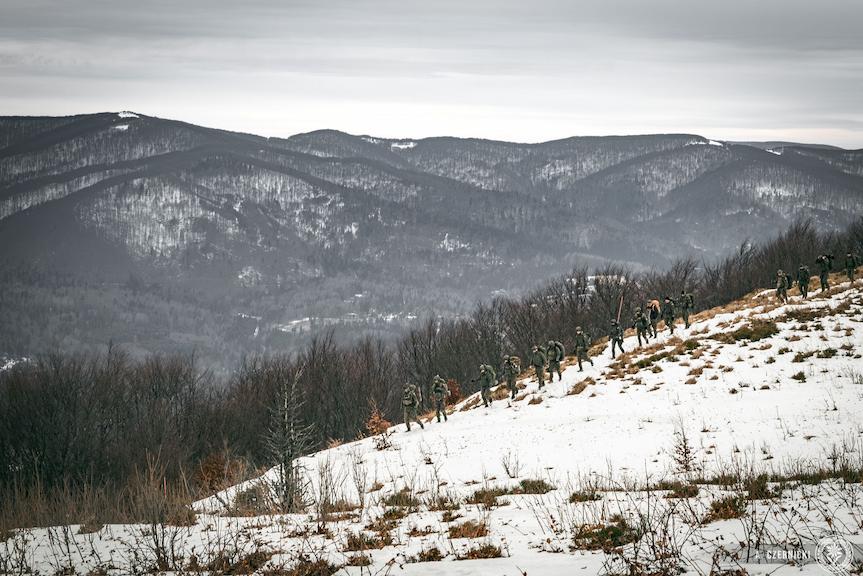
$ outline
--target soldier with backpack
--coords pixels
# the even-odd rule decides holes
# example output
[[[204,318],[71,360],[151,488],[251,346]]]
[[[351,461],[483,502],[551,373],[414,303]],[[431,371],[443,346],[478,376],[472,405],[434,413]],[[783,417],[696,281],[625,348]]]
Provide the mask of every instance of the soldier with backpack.
[[[563,344],[561,342],[551,340],[547,343],[546,350],[546,354],[548,365],[549,383],[553,382],[553,378],[555,371],[558,375],[559,381],[562,379],[561,364],[565,357]]]
[[[622,355],[624,351],[622,346],[624,335],[624,331],[621,325],[616,319],[611,319],[611,326],[609,334],[609,340],[611,343],[611,351],[612,359],[615,359],[615,351],[618,347]]]
[[[542,388],[544,385],[544,377],[546,362],[546,357],[544,351],[538,346],[536,345],[532,347],[530,362],[531,360],[531,366],[534,368],[538,382],[538,388]]]
[[[650,322],[643,309],[639,308],[634,321],[634,326],[637,333],[638,343],[639,347],[642,346],[642,336],[644,339],[645,344],[649,342]]]
[[[665,296],[661,310],[662,317],[666,325],[669,329],[669,332],[673,334],[674,330],[675,307],[675,303],[669,296]]]
[[[776,295],[779,300],[784,303],[787,302],[787,289],[788,287],[787,276],[781,269],[777,271],[776,288]]]
[[[496,382],[496,376],[493,368],[487,364],[481,364],[479,368],[479,376],[470,382],[479,382],[481,389],[481,396],[485,407],[489,407],[492,403],[491,388]]]
[[[834,256],[830,254],[822,254],[815,259],[819,267],[819,277],[821,290],[825,291],[829,289],[829,284],[828,280],[830,271],[832,271],[832,263]]]
[[[432,393],[435,403],[436,414],[437,422],[440,423],[442,415],[445,423],[447,421],[446,406],[446,400],[449,394],[449,392],[446,381],[439,375],[435,375],[433,380]]]
[[[503,371],[506,381],[507,387],[510,392],[512,401],[515,399],[517,390],[516,381],[521,369],[520,359],[516,356],[509,355],[504,356]]]
[[[653,338],[656,338],[658,336],[657,329],[658,322],[660,318],[660,305],[658,300],[651,300],[648,304],[648,312],[649,322]]]
[[[421,429],[424,429],[424,424],[418,419],[418,411],[420,402],[416,391],[416,387],[409,383],[405,383],[403,388],[402,401],[404,417],[404,421],[408,432],[410,432],[411,426],[411,421],[414,421],[420,425]]]
[[[686,290],[681,290],[678,302],[680,307],[681,316],[687,329],[691,326],[689,320],[690,314],[694,307],[694,298],[692,294],[685,291]]]
[[[801,296],[805,299],[808,295],[808,289],[810,277],[811,275],[808,266],[801,264],[798,269],[797,274],[797,283]]]
[[[582,361],[588,361],[593,366],[592,360],[588,357],[588,351],[590,343],[590,338],[584,331],[583,333],[581,326],[577,326],[575,336],[575,351],[578,359],[579,371],[583,371]]]
[[[848,279],[852,284],[854,281],[854,276],[856,271],[856,267],[859,265],[859,261],[856,255],[851,252],[848,252],[845,257],[845,268]]]

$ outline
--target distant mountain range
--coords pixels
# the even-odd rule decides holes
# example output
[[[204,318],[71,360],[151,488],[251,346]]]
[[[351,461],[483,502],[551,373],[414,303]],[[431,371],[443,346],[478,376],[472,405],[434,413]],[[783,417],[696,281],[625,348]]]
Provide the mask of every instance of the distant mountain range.
[[[229,364],[248,351],[287,350],[323,328],[341,324],[343,334],[391,333],[416,316],[461,314],[477,300],[499,293],[518,293],[577,264],[619,260],[643,267],[660,267],[682,254],[713,259],[748,239],[759,240],[781,231],[791,220],[804,215],[825,228],[840,228],[863,212],[863,151],[788,143],[727,143],[687,134],[571,138],[534,145],[449,137],[393,140],[326,130],[280,139],[228,132],[126,112],[63,117],[0,117],[0,267],[0,354],[30,354],[46,348],[87,349],[113,341],[137,351],[194,349],[207,359]]]

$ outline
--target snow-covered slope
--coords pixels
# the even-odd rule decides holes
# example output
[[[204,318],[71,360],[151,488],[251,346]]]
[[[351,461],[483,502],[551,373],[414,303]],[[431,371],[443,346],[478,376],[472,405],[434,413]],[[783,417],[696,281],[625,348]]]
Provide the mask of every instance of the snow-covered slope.
[[[592,349],[594,365],[580,372],[570,358],[562,378],[538,391],[533,378],[523,378],[517,400],[500,399],[485,409],[474,395],[453,407],[448,422],[439,424],[426,417],[425,429],[394,426],[388,434],[391,447],[381,450],[376,437],[328,449],[302,460],[313,500],[339,501],[344,513],[323,523],[316,513],[246,517],[225,517],[225,506],[258,491],[262,497],[277,478],[276,471],[195,504],[197,523],[182,534],[185,556],[213,545],[213,534],[243,533],[245,549],[275,552],[270,565],[293,562],[302,554],[341,565],[358,556],[348,541],[351,535],[384,536],[384,548],[368,551],[372,566],[343,568],[347,573],[464,574],[593,574],[609,568],[618,554],[585,550],[573,540],[585,526],[606,525],[617,513],[632,525],[645,525],[644,507],[667,512],[677,519],[676,532],[686,567],[707,570],[717,554],[725,563],[744,564],[751,574],[776,569],[775,565],[752,565],[733,558],[732,542],[748,539],[746,520],[702,523],[712,500],[737,493],[702,484],[699,494],[677,509],[678,499],[658,498],[642,489],[664,480],[690,481],[735,473],[750,477],[762,472],[784,476],[854,462],[859,466],[859,446],[863,425],[863,282],[851,287],[847,281],[804,301],[795,295],[787,305],[780,305],[770,290],[695,316],[691,329],[660,330],[659,338],[639,349],[633,334],[624,339],[625,356],[612,360],[607,346]],[[841,536],[863,543],[848,494],[859,496],[860,485],[827,483],[781,490],[770,504],[750,503],[752,518],[771,517],[765,525],[777,535],[785,525],[806,526],[809,534],[840,525],[849,527]],[[451,537],[449,530],[468,519],[479,521],[489,532],[476,538]],[[35,561],[47,562],[49,545],[46,531],[36,531],[31,549]],[[481,487],[514,492],[482,505],[469,504]],[[116,532],[102,530],[98,544],[114,563],[121,561],[108,551],[119,542]],[[499,549],[503,557],[453,562],[460,556],[480,553],[482,544]],[[404,508],[385,505],[388,498],[402,491],[418,504]],[[445,556],[441,562],[410,562],[422,551],[435,548]],[[793,517],[777,517],[776,510],[792,508],[805,496],[808,506]],[[598,491],[597,501],[569,503],[571,493]],[[373,524],[388,510],[398,510],[387,530]],[[534,490],[525,480],[544,480],[552,491]],[[440,500],[452,507],[449,518],[429,502]],[[825,523],[826,509],[833,514],[830,526]]]

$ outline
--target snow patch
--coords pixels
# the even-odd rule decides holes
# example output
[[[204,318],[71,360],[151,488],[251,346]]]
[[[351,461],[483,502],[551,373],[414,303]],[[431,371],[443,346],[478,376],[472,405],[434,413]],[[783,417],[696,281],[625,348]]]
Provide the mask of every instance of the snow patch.
[[[123,124],[121,125],[117,125],[113,126],[113,129],[119,131],[124,131],[128,130],[129,126],[128,124]]]
[[[782,155],[782,150],[781,148],[779,149],[768,149],[766,150],[767,152],[775,155],[780,156]]]
[[[723,143],[719,141],[711,140],[709,140],[708,144],[712,146],[724,147],[724,143]]]
[[[391,149],[410,149],[416,147],[417,143],[413,141],[405,141],[403,142],[395,142],[391,143]]]
[[[121,118],[125,119],[130,118],[140,118],[140,116],[132,112],[126,111],[122,111],[117,114],[118,117]]]

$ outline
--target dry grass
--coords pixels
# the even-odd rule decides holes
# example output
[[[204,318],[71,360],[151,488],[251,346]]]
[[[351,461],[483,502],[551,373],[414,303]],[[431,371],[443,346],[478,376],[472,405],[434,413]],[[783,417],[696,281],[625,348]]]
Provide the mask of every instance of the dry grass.
[[[455,559],[460,560],[487,559],[503,557],[503,552],[500,546],[498,546],[488,543],[475,547],[471,548],[457,555]]]
[[[529,405],[534,405],[539,404],[543,402],[543,397],[541,396],[532,396],[528,402]]]
[[[589,385],[595,385],[595,381],[592,377],[588,377],[576,383],[568,390],[567,395],[577,395],[582,393]]]
[[[488,528],[486,523],[482,521],[467,520],[464,523],[448,527],[448,534],[451,539],[462,538],[478,538],[488,535]]]

